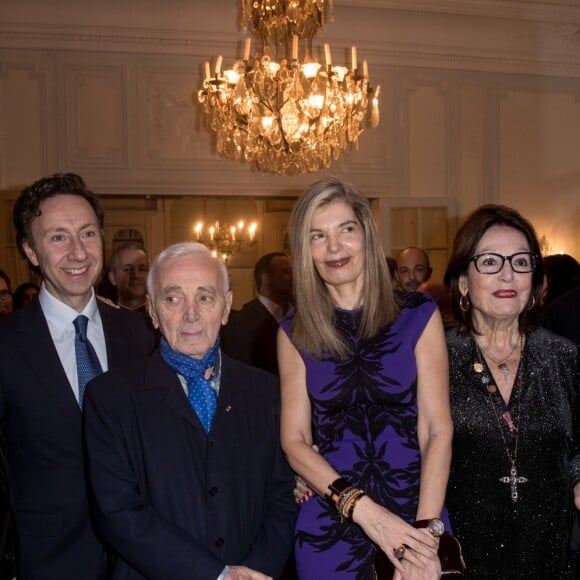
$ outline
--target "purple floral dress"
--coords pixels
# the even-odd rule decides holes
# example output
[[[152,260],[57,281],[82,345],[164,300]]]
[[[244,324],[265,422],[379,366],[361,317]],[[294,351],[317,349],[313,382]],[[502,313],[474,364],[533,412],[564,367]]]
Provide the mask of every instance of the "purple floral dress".
[[[401,308],[398,318],[371,340],[363,340],[356,337],[362,314],[361,308],[353,311],[336,310],[336,328],[345,336],[352,347],[350,356],[344,361],[328,358],[317,360],[301,352],[306,368],[307,389],[311,401],[314,438],[322,455],[346,480],[363,489],[376,501],[409,522],[414,523],[418,501],[421,463],[417,432],[417,402],[416,391],[417,371],[414,352],[417,342],[436,308],[431,298],[421,293],[397,293]],[[316,496],[302,505],[296,526],[295,553],[299,578],[322,580],[344,578],[371,579],[375,546],[356,524],[341,521],[336,510],[320,497]],[[291,340],[292,311],[280,325]]]

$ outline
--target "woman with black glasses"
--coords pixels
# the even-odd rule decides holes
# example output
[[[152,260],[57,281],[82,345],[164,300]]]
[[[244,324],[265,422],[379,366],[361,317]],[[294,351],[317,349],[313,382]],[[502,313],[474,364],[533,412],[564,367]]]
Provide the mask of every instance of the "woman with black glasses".
[[[568,548],[569,533],[575,509],[580,507],[580,423],[578,415],[579,372],[576,345],[538,327],[543,277],[543,270],[538,241],[532,225],[513,209],[498,205],[486,205],[476,210],[461,227],[455,239],[453,253],[445,275],[445,282],[450,288],[457,326],[447,334],[450,368],[451,404],[455,430],[451,471],[446,502],[455,534],[462,544],[467,567],[466,577],[479,579],[574,578],[572,558]]]

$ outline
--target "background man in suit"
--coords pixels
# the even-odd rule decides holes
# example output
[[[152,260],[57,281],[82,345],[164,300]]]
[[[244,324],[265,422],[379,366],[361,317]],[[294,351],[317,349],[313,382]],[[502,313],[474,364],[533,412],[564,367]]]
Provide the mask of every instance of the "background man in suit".
[[[4,317],[11,313],[13,309],[13,298],[11,290],[11,285],[10,280],[7,274],[2,270],[0,270],[0,318]]]
[[[95,495],[97,521],[104,536],[119,555],[113,571],[113,578],[137,579],[208,580],[217,578],[259,580],[279,576],[292,546],[296,509],[292,493],[295,481],[279,446],[279,389],[276,377],[229,358],[219,350],[219,330],[228,317],[232,299],[226,267],[201,244],[185,243],[168,247],[154,260],[148,278],[148,305],[154,324],[160,328],[162,336],[159,350],[145,361],[98,376],[89,386],[85,414],[85,430],[91,480]]]
[[[400,290],[411,292],[416,292],[421,284],[425,283],[431,278],[432,270],[427,253],[422,248],[412,247],[407,247],[400,252],[397,258],[397,266],[394,276]]]
[[[290,256],[279,251],[262,256],[255,265],[254,276],[258,294],[257,298],[245,304],[239,312],[233,312],[228,323],[222,330],[223,350],[230,356],[236,359],[278,375],[277,350],[277,328],[292,299],[292,269]]]
[[[98,200],[87,188],[81,177],[68,173],[44,178],[23,190],[14,207],[14,219],[19,250],[44,277],[38,300],[0,321],[0,424],[6,443],[6,456],[20,543],[20,561],[19,580],[101,579],[106,577],[105,553],[91,522],[84,467],[81,406],[85,377],[82,365],[77,366],[76,321],[80,314],[88,318],[86,341],[92,345],[92,365],[104,370],[149,353],[154,342],[142,318],[96,301],[93,286],[102,268],[102,242],[103,210]]]
[[[135,242],[128,242],[119,246],[113,253],[109,267],[108,280],[116,288],[117,296],[117,304],[123,308],[145,312],[146,294],[146,280],[149,269],[149,258],[141,245]]]

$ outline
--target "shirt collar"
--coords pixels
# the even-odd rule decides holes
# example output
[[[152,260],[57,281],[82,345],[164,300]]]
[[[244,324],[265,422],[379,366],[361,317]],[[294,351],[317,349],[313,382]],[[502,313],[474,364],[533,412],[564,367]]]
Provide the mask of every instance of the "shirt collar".
[[[86,315],[92,323],[98,323],[100,319],[98,311],[97,300],[93,289],[91,289],[91,297],[88,303],[80,313],[53,296],[46,288],[45,282],[43,280],[38,298],[42,310],[48,322],[54,330],[61,334],[68,330],[72,327],[74,319],[80,314]]]
[[[268,298],[258,293],[258,299],[261,303],[276,320],[278,323],[284,318],[285,312],[284,308],[278,304],[274,302]]]

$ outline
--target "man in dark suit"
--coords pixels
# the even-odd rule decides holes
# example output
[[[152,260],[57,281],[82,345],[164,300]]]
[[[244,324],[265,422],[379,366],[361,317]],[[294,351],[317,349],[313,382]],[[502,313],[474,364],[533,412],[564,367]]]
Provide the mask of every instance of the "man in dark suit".
[[[240,311],[232,313],[228,324],[223,327],[221,337],[224,352],[236,359],[278,375],[277,350],[277,333],[279,322],[283,317],[292,299],[292,270],[290,256],[279,251],[261,256],[254,268],[254,277],[258,294],[257,298],[245,304]]]
[[[108,280],[117,290],[117,304],[123,308],[146,313],[146,280],[149,269],[149,258],[143,246],[138,242],[126,242],[115,249],[112,255],[108,275]]]
[[[148,278],[148,306],[154,324],[162,333],[159,350],[146,360],[96,377],[89,386],[85,411],[85,432],[90,474],[96,505],[97,525],[118,556],[112,578],[192,580],[262,580],[279,577],[292,546],[296,509],[292,492],[295,482],[279,445],[279,386],[275,376],[231,359],[219,350],[219,330],[228,318],[232,299],[226,267],[201,244],[186,243],[168,247],[153,261]]]
[[[81,414],[83,379],[82,370],[78,370],[74,319],[83,314],[87,319],[87,338],[102,370],[145,356],[153,347],[153,340],[141,317],[97,302],[92,288],[102,268],[102,242],[103,210],[98,200],[87,188],[81,177],[73,174],[58,174],[41,180],[23,190],[14,207],[14,222],[20,251],[44,277],[38,298],[26,308],[18,310],[0,322],[0,424],[6,444],[5,451],[19,537],[20,557],[19,580],[98,580],[106,577],[105,551],[92,524],[85,476]]]

